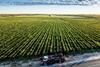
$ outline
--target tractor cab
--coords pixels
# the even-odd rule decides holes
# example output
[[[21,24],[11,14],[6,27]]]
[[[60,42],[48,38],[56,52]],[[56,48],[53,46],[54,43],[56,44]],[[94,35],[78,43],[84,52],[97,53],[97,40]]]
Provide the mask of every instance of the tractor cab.
[[[57,54],[44,56],[40,58],[41,64],[42,65],[51,65],[57,63],[61,63],[65,62],[65,56],[61,53],[59,54]]]

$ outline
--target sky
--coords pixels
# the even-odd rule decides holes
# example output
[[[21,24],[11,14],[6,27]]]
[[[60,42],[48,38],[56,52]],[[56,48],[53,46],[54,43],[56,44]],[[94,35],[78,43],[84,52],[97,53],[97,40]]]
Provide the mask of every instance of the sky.
[[[0,14],[100,14],[100,5],[85,6],[71,5],[40,5],[26,6],[16,6],[12,5],[14,6],[0,6]]]
[[[62,2],[63,2],[63,1],[67,3],[70,3],[65,1],[71,1],[72,4],[74,1],[79,1],[80,0],[75,0],[52,0],[52,3],[54,1],[55,5],[46,5],[48,4],[44,5],[39,4],[41,5],[38,4],[34,5],[24,5],[26,4],[22,5],[9,5],[7,4],[12,3],[19,2],[17,3],[22,2],[22,3],[25,2],[33,2],[34,1],[34,3],[37,3],[35,1],[37,1],[39,0],[36,0],[0,0],[0,14],[100,14],[100,0],[81,0],[80,1],[81,3],[81,1],[85,1],[85,2],[89,1],[89,3],[96,1],[97,3],[90,5],[57,5],[55,2],[55,1],[59,2],[57,1]],[[50,1],[51,3],[51,0],[40,0],[39,1],[41,1],[42,2],[46,2]],[[5,2],[6,5],[4,5]]]

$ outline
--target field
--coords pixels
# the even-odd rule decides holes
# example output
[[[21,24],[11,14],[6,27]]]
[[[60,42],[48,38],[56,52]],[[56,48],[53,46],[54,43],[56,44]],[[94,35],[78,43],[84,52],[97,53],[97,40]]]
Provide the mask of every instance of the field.
[[[0,16],[0,59],[2,60],[6,59],[25,58],[30,58],[30,57],[34,58],[36,57],[45,55],[53,53],[57,53],[61,52],[67,54],[72,54],[85,52],[89,50],[94,51],[99,51],[100,47],[100,16],[94,17],[82,17],[76,16],[71,17],[67,16],[51,16],[51,15],[49,16],[13,16]]]

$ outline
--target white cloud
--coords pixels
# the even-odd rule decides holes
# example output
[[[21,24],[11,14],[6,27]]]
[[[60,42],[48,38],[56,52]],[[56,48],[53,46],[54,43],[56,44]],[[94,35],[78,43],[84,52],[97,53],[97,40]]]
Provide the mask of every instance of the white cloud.
[[[26,14],[24,13],[32,14],[100,14],[100,9],[99,5],[89,6],[80,6],[76,5],[78,6],[72,5],[71,6],[65,5],[36,5],[32,6],[0,6],[0,14]]]

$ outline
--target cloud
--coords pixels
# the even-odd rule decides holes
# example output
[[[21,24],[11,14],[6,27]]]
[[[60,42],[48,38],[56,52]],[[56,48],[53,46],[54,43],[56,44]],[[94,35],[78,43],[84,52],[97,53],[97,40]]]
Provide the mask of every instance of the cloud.
[[[87,6],[81,6],[75,5],[77,6],[73,5],[69,5],[71,6],[65,5],[36,5],[32,6],[0,6],[0,14],[100,14],[100,9],[99,5]]]

